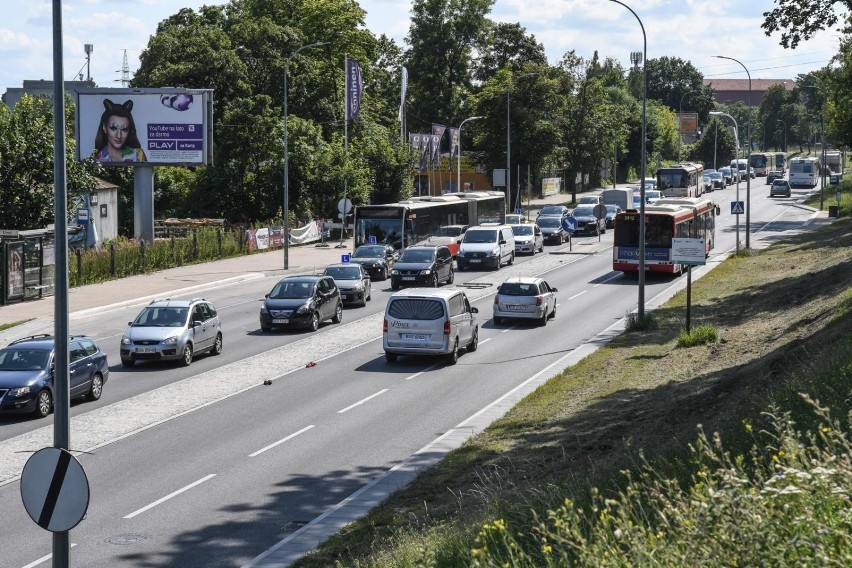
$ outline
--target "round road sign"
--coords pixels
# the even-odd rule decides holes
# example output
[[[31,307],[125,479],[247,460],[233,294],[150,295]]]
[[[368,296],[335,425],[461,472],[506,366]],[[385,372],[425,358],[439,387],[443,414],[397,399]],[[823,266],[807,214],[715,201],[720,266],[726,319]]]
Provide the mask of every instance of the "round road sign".
[[[27,461],[21,475],[20,488],[23,503],[30,517],[41,527],[52,532],[65,532],[76,526],[85,516],[89,501],[89,484],[83,468],[74,456],[66,450],[55,448],[43,448],[31,456]]]
[[[594,216],[598,219],[605,219],[607,212],[606,206],[602,204],[599,204],[594,206],[593,212]]]
[[[342,214],[349,213],[352,208],[352,201],[347,198],[345,199],[341,199],[338,203],[338,211]]]

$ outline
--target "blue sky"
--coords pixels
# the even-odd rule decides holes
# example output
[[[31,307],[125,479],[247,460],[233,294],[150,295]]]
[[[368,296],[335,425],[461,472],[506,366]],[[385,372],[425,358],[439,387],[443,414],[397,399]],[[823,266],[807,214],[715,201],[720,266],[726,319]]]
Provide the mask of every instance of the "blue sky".
[[[760,28],[763,12],[773,8],[771,0],[626,0],[642,20],[648,37],[648,57],[675,56],[690,61],[708,78],[745,78],[742,68],[734,63],[712,58],[714,54],[735,57],[747,66],[753,79],[789,78],[825,66],[836,52],[840,35],[834,31],[822,32],[792,52],[778,46],[778,36],[766,37]],[[138,67],[138,58],[159,22],[184,7],[196,9],[203,4],[217,4],[216,0],[63,0],[64,78],[69,80],[86,71],[84,44],[92,43],[91,76],[100,87],[117,86],[125,48],[131,73]],[[612,56],[629,68],[629,52],[642,50],[642,34],[638,22],[627,9],[607,0],[497,0],[490,16],[496,21],[519,22],[544,45],[550,62],[555,64],[566,51],[573,49],[580,55],[588,57],[597,49],[602,59]],[[11,87],[21,87],[23,79],[52,79],[52,2],[48,0],[0,0],[3,16],[0,20],[0,93]],[[359,3],[367,12],[366,25],[375,35],[386,34],[401,44],[408,30],[411,0],[363,0]]]

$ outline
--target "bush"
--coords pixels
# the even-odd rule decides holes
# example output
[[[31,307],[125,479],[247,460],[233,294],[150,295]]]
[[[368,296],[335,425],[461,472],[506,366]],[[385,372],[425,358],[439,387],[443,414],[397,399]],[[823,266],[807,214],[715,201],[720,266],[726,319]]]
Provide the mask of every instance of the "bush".
[[[702,325],[692,329],[689,334],[685,330],[680,332],[677,344],[681,347],[691,347],[693,346],[714,343],[718,340],[718,333],[714,326],[708,325]]]
[[[626,333],[655,330],[659,328],[659,323],[654,313],[646,312],[642,318],[640,318],[638,312],[630,312],[625,317],[626,321],[625,328]]]

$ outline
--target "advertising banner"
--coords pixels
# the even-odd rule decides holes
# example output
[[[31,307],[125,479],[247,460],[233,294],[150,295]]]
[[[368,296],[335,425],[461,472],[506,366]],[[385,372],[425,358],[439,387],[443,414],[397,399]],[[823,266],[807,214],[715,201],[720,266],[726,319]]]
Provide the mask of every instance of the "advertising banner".
[[[162,89],[80,89],[75,92],[77,97],[76,124],[77,159],[82,160],[91,157],[107,165],[133,166],[141,163],[177,165],[205,165],[212,162],[212,90]]]
[[[363,86],[360,66],[357,60],[346,58],[346,118],[350,120],[357,120],[359,117],[363,92]]]
[[[555,177],[550,178],[542,178],[542,186],[541,197],[544,197],[557,194],[560,192],[561,178]]]
[[[24,242],[13,242],[6,244],[6,301],[13,300],[22,299],[24,295],[24,284],[25,280],[24,263]]]
[[[676,118],[679,125],[679,130],[680,134],[691,135],[696,135],[698,131],[698,113],[676,113]]]

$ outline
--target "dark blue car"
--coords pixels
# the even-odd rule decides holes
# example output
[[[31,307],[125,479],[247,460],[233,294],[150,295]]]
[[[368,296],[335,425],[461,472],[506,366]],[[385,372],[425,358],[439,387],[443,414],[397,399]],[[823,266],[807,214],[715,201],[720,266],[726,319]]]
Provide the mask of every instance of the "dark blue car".
[[[48,416],[53,409],[55,353],[53,336],[43,334],[20,339],[11,343],[0,351],[0,413],[32,413],[41,418]],[[91,402],[100,398],[109,375],[107,356],[89,336],[71,336],[69,340],[69,369],[71,397],[85,396]]]

